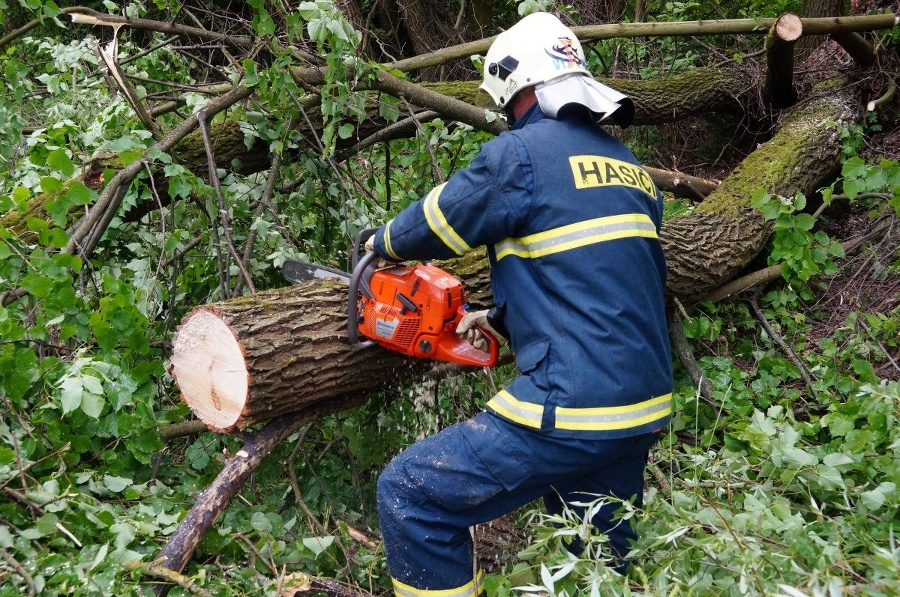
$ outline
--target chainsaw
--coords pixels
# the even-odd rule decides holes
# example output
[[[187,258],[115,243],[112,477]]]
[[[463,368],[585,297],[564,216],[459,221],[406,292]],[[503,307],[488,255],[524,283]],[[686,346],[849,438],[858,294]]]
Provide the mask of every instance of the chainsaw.
[[[483,367],[492,367],[498,362],[499,340],[485,330],[478,329],[487,339],[487,352],[476,348],[455,332],[458,323],[467,312],[468,306],[464,287],[458,279],[441,269],[426,263],[411,266],[400,263],[392,263],[386,267],[379,267],[380,258],[373,252],[365,252],[363,243],[376,232],[376,228],[364,230],[357,236],[351,257],[351,274],[336,269],[295,260],[286,260],[282,267],[283,276],[292,283],[325,278],[340,278],[349,283],[348,314],[348,336],[352,347],[360,349],[376,345],[413,357]]]

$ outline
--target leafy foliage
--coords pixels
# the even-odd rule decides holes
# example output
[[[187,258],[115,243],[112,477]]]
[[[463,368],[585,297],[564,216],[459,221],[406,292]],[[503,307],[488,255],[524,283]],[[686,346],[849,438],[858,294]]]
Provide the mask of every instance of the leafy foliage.
[[[66,28],[53,1],[0,2],[0,16],[44,16],[48,25],[0,50],[0,218],[0,291],[23,291],[0,308],[0,531],[0,596],[28,593],[47,595],[150,594],[140,566],[150,561],[241,440],[208,433],[162,441],[159,428],[189,417],[164,367],[174,326],[188,307],[239,293],[236,267],[225,248],[223,219],[213,186],[172,154],[154,150],[90,261],[66,251],[72,225],[98,198],[98,188],[81,177],[98,155],[111,170],[134,163],[154,142],[121,94],[113,95],[98,76],[93,43]],[[900,314],[853,311],[835,332],[811,345],[805,309],[842,256],[837,243],[815,227],[803,196],[773,197],[761,192],[754,201],[773,223],[772,263],[782,263],[785,282],[760,298],[762,309],[814,374],[813,389],[743,303],[699,305],[684,323],[685,333],[704,355],[699,361],[714,388],[714,406],[699,398],[685,372],[679,369],[676,417],[651,466],[654,476],[642,510],[623,503],[622,513],[638,522],[643,535],[633,554],[640,567],[627,579],[605,567],[606,541],[569,512],[549,517],[537,506],[522,516],[536,538],[511,566],[489,578],[491,594],[832,594],[843,591],[877,595],[897,594],[898,424],[898,384],[881,380],[871,364],[896,347]],[[246,21],[266,59],[245,59],[219,69],[256,94],[212,124],[237,123],[249,148],[258,145],[282,160],[273,192],[267,191],[269,173],[245,175],[223,170],[219,180],[233,242],[251,247],[247,265],[259,288],[284,284],[277,269],[286,257],[299,257],[344,267],[348,242],[357,230],[384,221],[472,160],[486,136],[468,127],[435,119],[413,139],[375,144],[341,165],[334,152],[351,134],[373,100],[388,123],[403,117],[407,106],[392,97],[367,98],[354,88],[375,69],[356,56],[362,38],[332,3],[318,0],[288,10],[287,3],[251,0]],[[374,480],[391,456],[415,440],[479,411],[484,401],[515,374],[512,367],[388,392],[364,407],[324,419],[292,436],[262,466],[203,542],[185,574],[197,585],[221,595],[273,593],[291,572],[333,577],[377,594],[389,591],[383,557],[377,538]],[[859,158],[864,130],[846,130],[847,157],[838,186],[824,192],[827,201],[837,192],[876,211],[875,192],[900,213],[898,163]],[[201,84],[197,65],[158,35],[140,47],[120,38],[119,51],[141,97],[164,93],[156,81]],[[699,64],[706,56],[669,39],[643,44],[604,41],[591,53],[597,72],[610,72],[619,55],[642,76]],[[311,141],[302,132],[315,104],[290,73],[304,43],[324,55],[321,109],[325,122],[321,138]],[[657,20],[714,18],[723,13],[762,16],[797,7],[788,3],[718,4],[662,2],[649,5]],[[209,97],[194,91],[175,92],[181,111],[158,117],[169,127],[206,105]],[[173,9],[177,2],[128,3],[129,16]],[[562,544],[577,534],[588,548],[576,558]],[[132,209],[159,201],[152,213],[134,219]],[[116,2],[91,4],[117,13]],[[172,201],[162,204],[159,183]],[[540,4],[521,2],[520,13]],[[897,275],[896,262],[883,275]]]

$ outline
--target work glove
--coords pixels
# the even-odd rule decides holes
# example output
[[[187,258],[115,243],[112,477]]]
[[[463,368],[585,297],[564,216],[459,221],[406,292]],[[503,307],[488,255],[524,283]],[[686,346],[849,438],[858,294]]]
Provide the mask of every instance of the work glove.
[[[376,263],[376,268],[379,269],[387,268],[395,265],[398,263],[390,260],[379,257]],[[364,249],[367,254],[375,251],[375,233],[365,241],[364,245]]]
[[[464,336],[469,343],[476,348],[485,352],[489,352],[489,344],[487,339],[484,334],[489,333],[497,339],[501,344],[505,342],[504,336],[498,332],[490,325],[488,317],[489,310],[482,310],[467,313],[460,321],[455,331],[457,335]]]

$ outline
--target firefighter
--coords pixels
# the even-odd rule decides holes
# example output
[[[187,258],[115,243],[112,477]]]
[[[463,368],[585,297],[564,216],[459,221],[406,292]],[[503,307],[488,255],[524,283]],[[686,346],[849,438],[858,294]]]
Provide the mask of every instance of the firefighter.
[[[483,145],[473,161],[379,229],[369,245],[382,258],[396,260],[452,259],[482,245],[488,247],[494,307],[467,314],[456,331],[478,346],[483,339],[479,328],[509,339],[520,375],[487,402],[486,411],[410,446],[390,462],[380,477],[377,490],[378,512],[389,569],[396,596],[482,596],[481,572],[473,563],[471,526],[498,518],[541,497],[549,512],[560,512],[565,505],[578,513],[599,496],[614,498],[593,513],[591,524],[610,539],[611,565],[624,573],[635,530],[614,513],[625,499],[640,507],[648,452],[670,419],[672,382],[671,359],[664,307],[666,264],[658,236],[662,217],[662,196],[629,150],[598,125],[611,122],[628,127],[635,111],[628,97],[595,81],[587,70],[583,50],[576,36],[553,15],[541,12],[524,18],[497,38],[486,55],[481,95],[505,114],[511,129]]]

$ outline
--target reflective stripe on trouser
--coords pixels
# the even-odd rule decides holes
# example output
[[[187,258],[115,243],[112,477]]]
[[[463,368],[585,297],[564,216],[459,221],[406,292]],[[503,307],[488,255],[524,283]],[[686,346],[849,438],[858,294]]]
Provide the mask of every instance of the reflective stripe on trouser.
[[[467,421],[453,426],[406,449],[387,466],[378,481],[378,511],[390,573],[397,586],[410,592],[397,595],[456,595],[455,591],[473,586],[472,540],[468,527],[498,518],[542,496],[552,506],[561,494],[566,501],[591,501],[585,495],[609,495],[623,499],[634,498],[639,507],[643,489],[643,472],[648,451],[659,433],[612,439],[579,439],[550,437],[518,426],[492,413],[482,413]],[[635,534],[627,521],[611,521],[616,507],[601,509],[591,522],[607,533],[617,556],[624,557]]]
[[[478,597],[481,593],[481,588],[483,580],[483,571],[479,569],[475,580],[469,582],[462,586],[457,588],[437,590],[417,589],[401,582],[396,579],[392,579],[394,592],[397,597]]]

